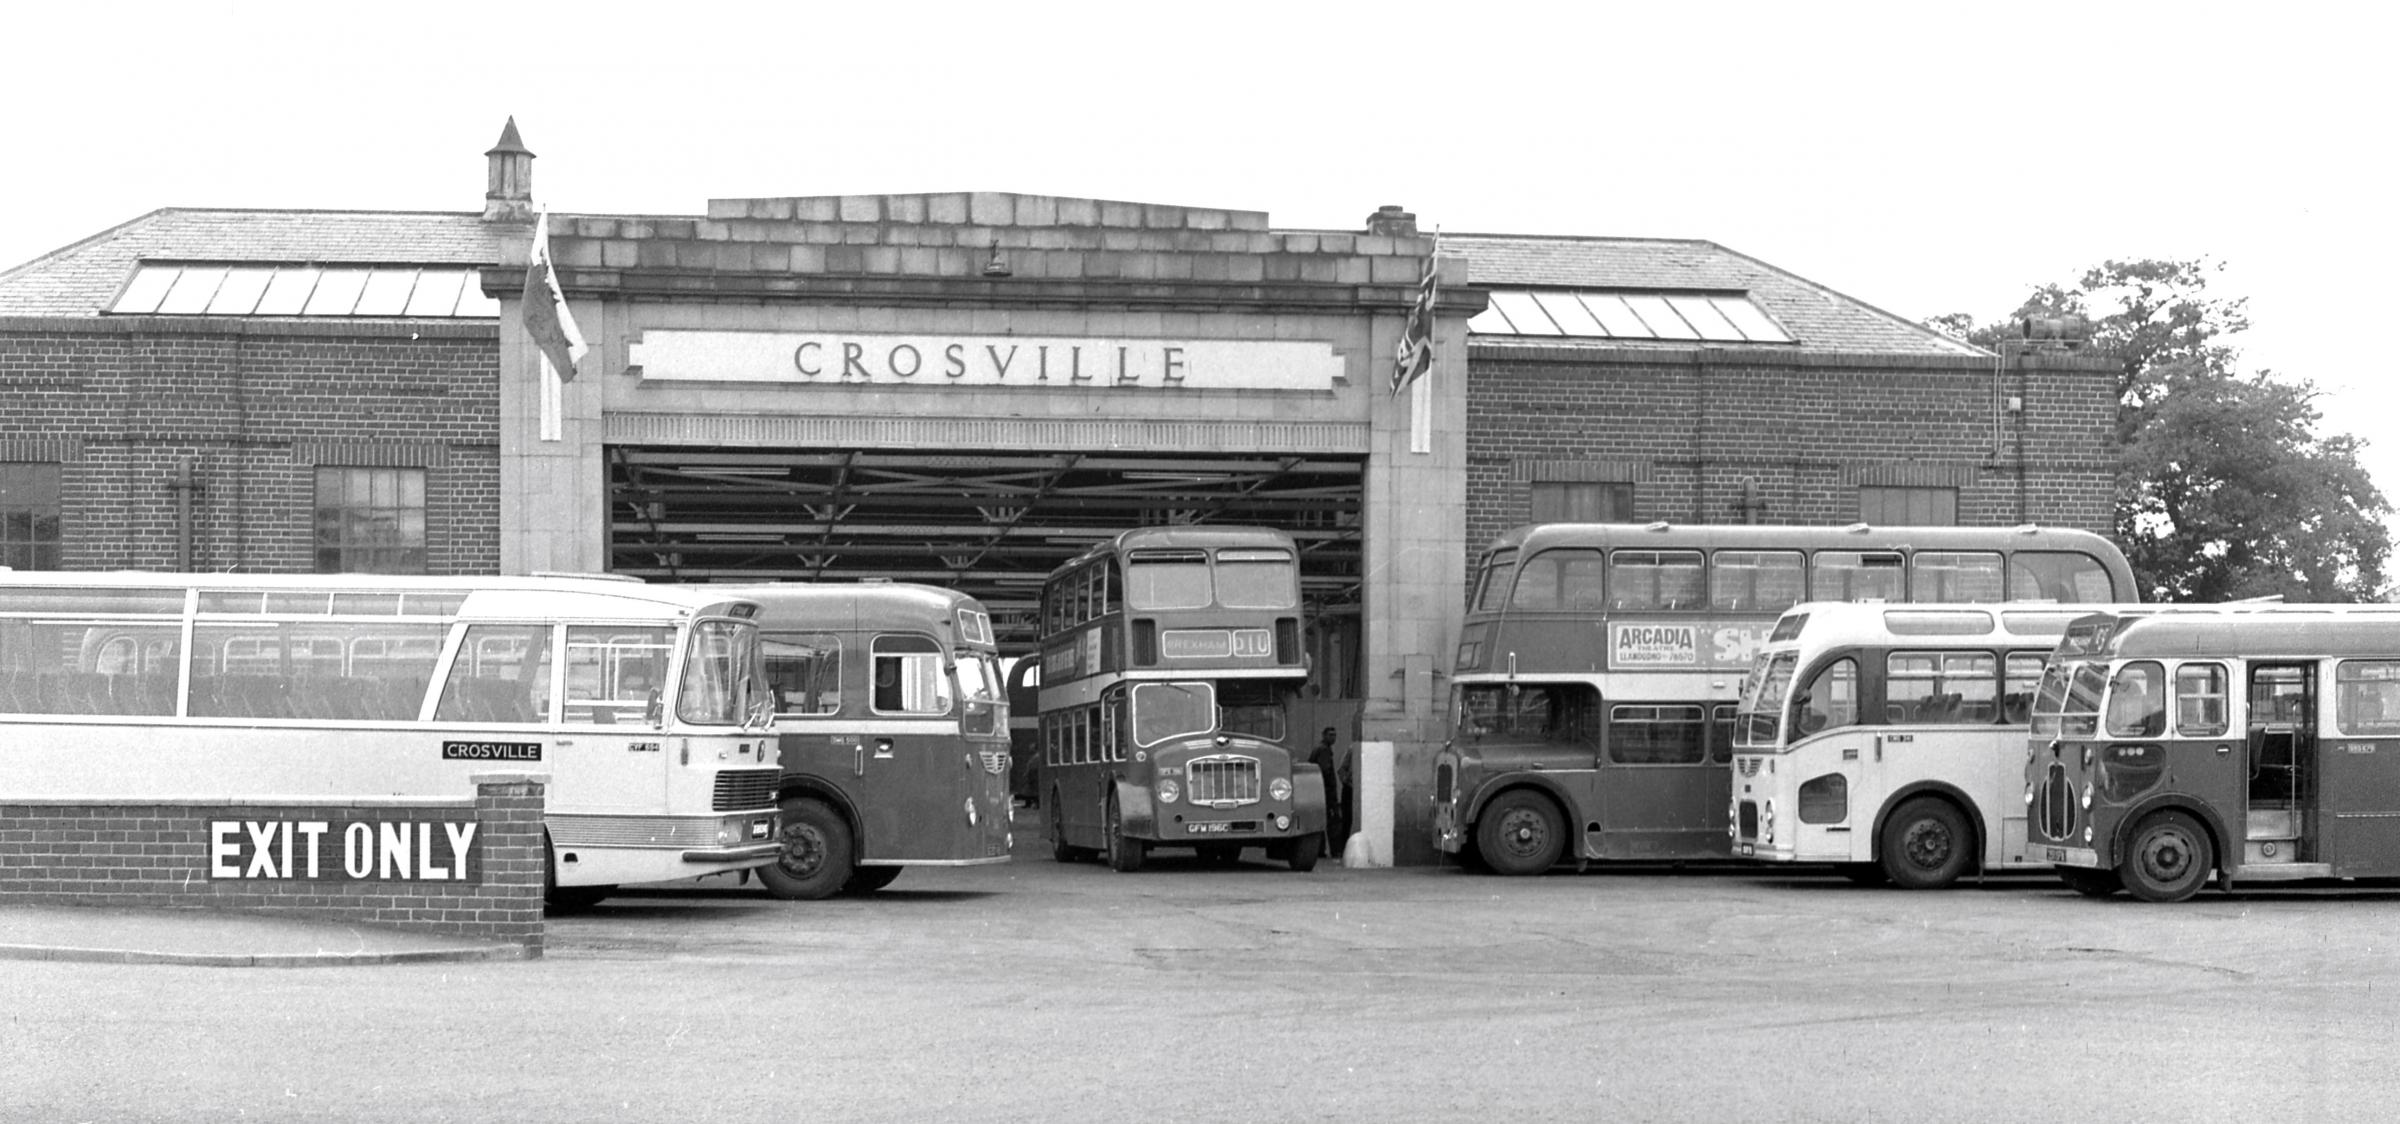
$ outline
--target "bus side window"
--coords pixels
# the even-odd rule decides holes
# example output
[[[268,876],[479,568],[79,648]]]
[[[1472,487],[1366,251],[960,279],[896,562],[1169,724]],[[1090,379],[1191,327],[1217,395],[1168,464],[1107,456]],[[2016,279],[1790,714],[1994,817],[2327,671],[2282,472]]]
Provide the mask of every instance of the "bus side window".
[[[2185,664],[2177,669],[2175,678],[2176,724],[2178,735],[2186,737],[2221,737],[2229,727],[2226,701],[2229,678],[2225,667],[2217,664]]]
[[[2158,737],[2165,731],[2165,699],[2163,668],[2156,661],[2132,661],[2121,667],[2111,681],[2107,706],[2106,734],[2113,737]]]

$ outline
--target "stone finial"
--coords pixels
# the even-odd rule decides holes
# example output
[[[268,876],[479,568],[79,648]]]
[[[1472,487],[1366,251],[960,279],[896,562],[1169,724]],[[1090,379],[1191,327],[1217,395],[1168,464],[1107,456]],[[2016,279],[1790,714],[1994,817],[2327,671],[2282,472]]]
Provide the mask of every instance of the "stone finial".
[[[528,222],[535,216],[531,188],[531,164],[535,156],[523,145],[512,115],[507,121],[499,140],[486,154],[488,163],[486,201],[482,218],[488,222]]]
[[[1373,235],[1412,237],[1418,234],[1416,216],[1397,205],[1384,205],[1366,219],[1366,232]]]

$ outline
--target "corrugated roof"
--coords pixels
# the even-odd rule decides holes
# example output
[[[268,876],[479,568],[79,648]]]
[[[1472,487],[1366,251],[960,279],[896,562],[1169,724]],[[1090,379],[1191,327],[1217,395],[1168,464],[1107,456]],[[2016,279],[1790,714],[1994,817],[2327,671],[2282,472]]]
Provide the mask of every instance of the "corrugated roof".
[[[1481,288],[1554,287],[1594,290],[1643,289],[1744,292],[1794,335],[1803,351],[1981,356],[1989,353],[1750,257],[1705,240],[1444,233],[1442,249],[1467,256],[1471,283]],[[1553,337],[1530,337],[1548,345],[1561,342]]]
[[[139,260],[287,263],[338,262],[484,266],[498,263],[500,226],[485,223],[477,213],[198,209],[164,208],[0,273],[0,315],[69,316],[97,314],[111,302]]]

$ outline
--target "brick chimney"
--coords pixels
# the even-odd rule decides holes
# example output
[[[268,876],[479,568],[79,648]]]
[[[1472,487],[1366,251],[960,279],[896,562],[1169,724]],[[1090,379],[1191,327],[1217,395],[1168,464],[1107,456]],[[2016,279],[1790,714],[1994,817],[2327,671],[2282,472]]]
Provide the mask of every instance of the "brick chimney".
[[[1373,235],[1413,237],[1419,233],[1416,222],[1416,216],[1397,205],[1383,205],[1367,219],[1366,232]]]
[[[488,222],[527,222],[535,218],[531,190],[531,164],[535,155],[524,147],[511,115],[494,148],[486,152],[488,164],[486,202],[482,218]]]

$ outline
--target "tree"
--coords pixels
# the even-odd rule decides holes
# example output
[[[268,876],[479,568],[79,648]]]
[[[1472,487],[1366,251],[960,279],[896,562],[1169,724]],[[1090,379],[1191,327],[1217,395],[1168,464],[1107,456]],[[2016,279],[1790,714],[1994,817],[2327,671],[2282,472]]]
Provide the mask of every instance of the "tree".
[[[2079,316],[2090,322],[2089,350],[2119,364],[2117,434],[2121,458],[2115,497],[2115,530],[2148,599],[2173,601],[2218,601],[2277,594],[2291,601],[2361,601],[2378,597],[2391,541],[2383,519],[2393,510],[2356,459],[2362,443],[2348,434],[2321,436],[2316,384],[2267,371],[2239,374],[2232,338],[2249,326],[2242,300],[2211,297],[2206,284],[2221,267],[2198,261],[2112,260],[2085,271],[2072,286],[2046,285],[2034,291],[2010,319],[1977,328],[1968,314],[1953,313],[1927,321],[1928,326],[1995,350],[2014,338],[2020,317]]]

